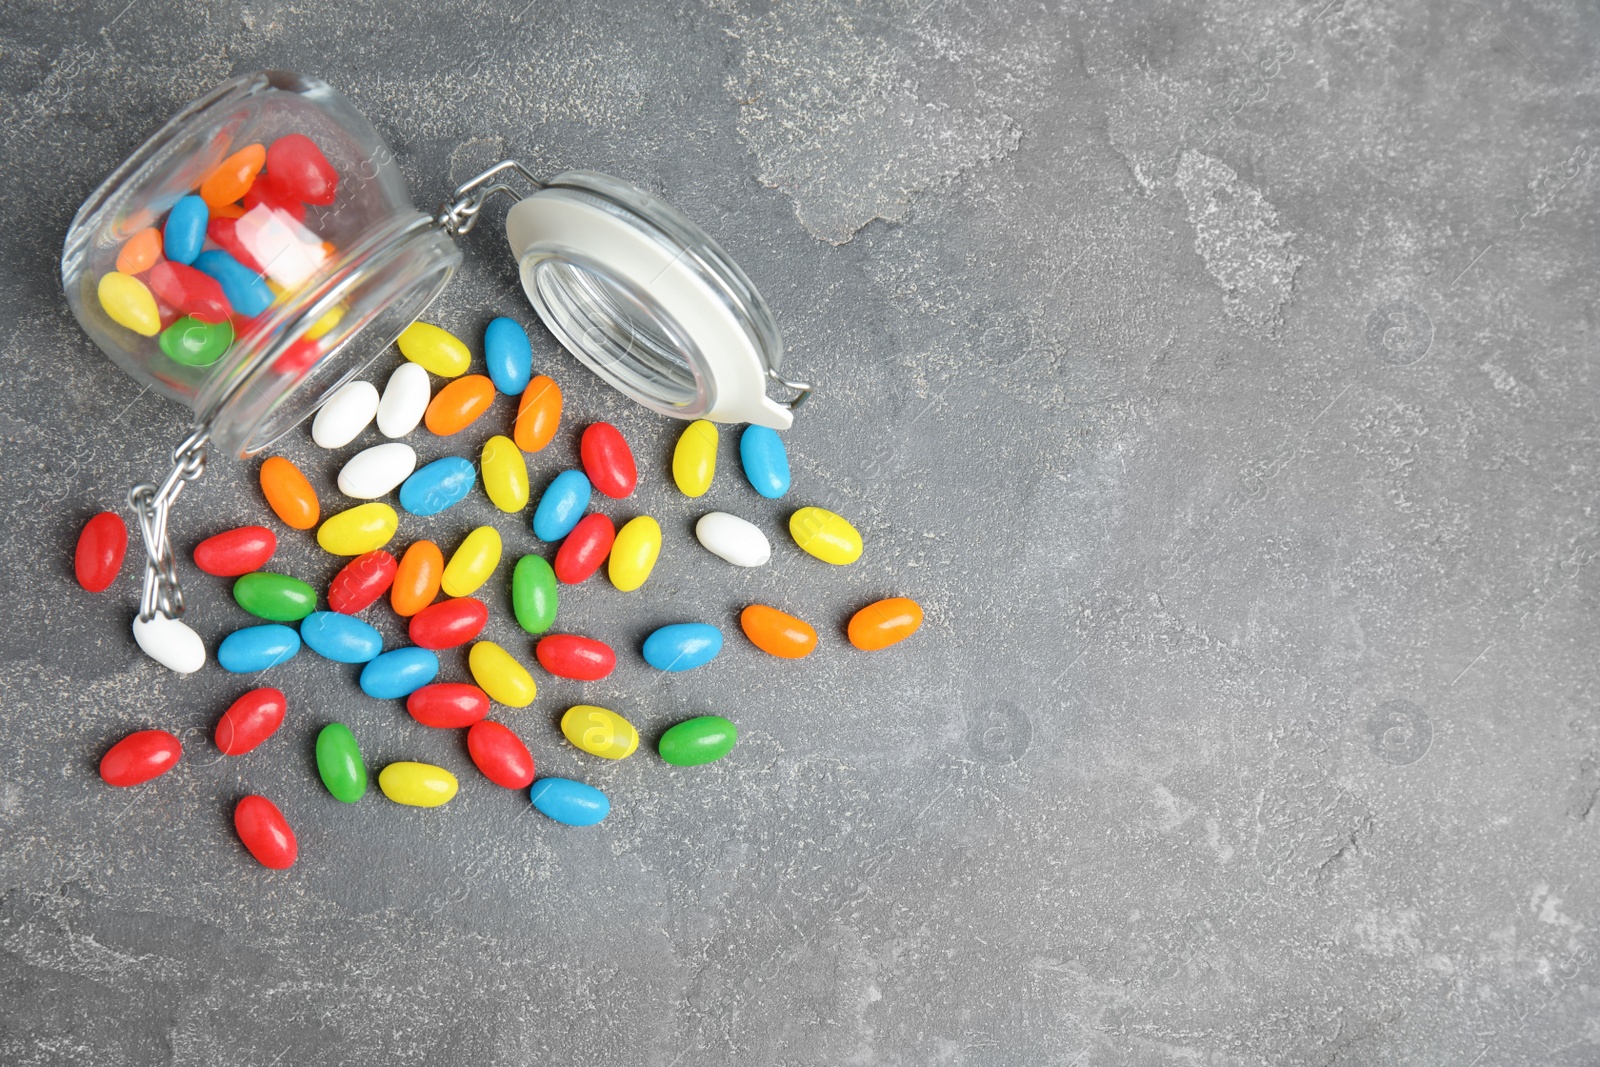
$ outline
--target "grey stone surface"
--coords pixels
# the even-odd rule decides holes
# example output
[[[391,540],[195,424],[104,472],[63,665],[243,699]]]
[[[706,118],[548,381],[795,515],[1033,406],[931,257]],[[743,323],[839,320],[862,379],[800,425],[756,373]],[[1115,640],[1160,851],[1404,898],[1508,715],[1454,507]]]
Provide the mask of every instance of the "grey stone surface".
[[[1540,0],[999,4],[388,5],[118,1],[9,5],[0,11],[1,307],[0,512],[11,620],[0,642],[0,1063],[344,1064],[1577,1065],[1600,1063],[1596,494],[1597,10]],[[420,204],[494,158],[608,170],[666,196],[724,241],[776,307],[798,373],[819,391],[789,436],[796,489],[770,504],[742,484],[728,433],[712,495],[689,504],[666,474],[676,427],[611,393],[535,329],[537,362],[567,389],[570,423],[614,419],[642,457],[643,487],[613,514],[658,514],[669,539],[657,576],[631,597],[594,582],[564,600],[561,626],[613,640],[624,653],[615,677],[588,687],[544,679],[534,708],[506,716],[530,741],[542,771],[600,783],[616,803],[600,829],[567,831],[475,776],[458,735],[428,730],[358,692],[353,673],[306,653],[271,674],[293,709],[282,733],[246,759],[217,758],[208,728],[245,682],[212,669],[180,680],[142,657],[129,638],[134,570],[97,598],[70,581],[78,524],[160,469],[186,418],[118,372],[75,327],[54,272],[63,231],[80,200],[171,111],[228,75],[270,65],[327,77],[390,138]],[[711,710],[738,720],[744,741],[724,764],[676,771],[646,752],[604,768],[564,745],[553,724],[580,697],[623,710],[651,740],[678,717]],[[355,727],[371,766],[413,757],[452,767],[464,789],[444,810],[336,804],[315,780],[310,739],[332,718]],[[473,340],[495,313],[534,323],[493,225],[464,240],[469,263],[429,317]],[[179,505],[177,545],[266,515],[249,462],[221,460]],[[107,789],[94,765],[112,739],[149,724],[182,733],[189,753],[175,773],[130,794]],[[231,833],[231,803],[252,790],[277,799],[301,835],[301,863],[279,875],[252,864]],[[802,556],[779,532],[791,507],[824,504],[856,520],[870,547],[860,564],[837,571]],[[645,631],[687,617],[721,622],[730,645],[710,668],[663,679],[635,655]],[[873,657],[849,649],[840,626],[861,602],[897,592],[923,601],[929,621],[912,643]],[[692,519],[713,506],[751,517],[776,535],[771,566],[737,574],[692,542]],[[800,664],[767,660],[736,633],[737,609],[770,600],[817,622],[823,647]],[[210,644],[246,621],[221,582],[191,573],[193,622]],[[305,536],[284,536],[279,566],[319,582],[338,567]],[[494,514],[481,498],[402,533],[450,540]],[[333,501],[336,466],[301,430],[285,448]],[[532,464],[536,486],[576,457],[570,433]],[[417,437],[424,458],[476,448],[489,425],[456,442]],[[531,653],[498,601],[490,633]],[[537,548],[520,523],[500,521],[516,554]]]

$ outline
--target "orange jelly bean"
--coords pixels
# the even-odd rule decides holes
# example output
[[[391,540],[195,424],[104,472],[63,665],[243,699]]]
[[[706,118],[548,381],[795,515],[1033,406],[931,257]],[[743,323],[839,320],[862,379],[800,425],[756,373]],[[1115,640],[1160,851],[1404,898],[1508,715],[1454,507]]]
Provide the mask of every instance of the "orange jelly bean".
[[[532,379],[521,397],[513,431],[513,440],[522,451],[532,453],[540,450],[547,445],[556,433],[560,419],[563,400],[561,390],[555,381],[546,376],[541,375]]]
[[[260,471],[260,482],[269,506],[284,523],[294,529],[307,530],[317,525],[320,515],[320,506],[314,490],[302,472],[292,463],[285,458],[273,456],[264,461]]]
[[[266,148],[258,143],[249,145],[226,158],[202,181],[199,192],[201,197],[209,207],[214,208],[237,201],[252,187],[266,160]]]
[[[416,615],[433,602],[439,592],[445,564],[442,552],[436,544],[423,540],[410,545],[400,561],[391,589],[391,604],[395,612],[403,618]]]
[[[116,261],[116,270],[122,274],[131,275],[139,274],[153,266],[161,257],[163,237],[159,229],[151,227],[137,232],[126,241],[118,254]]]
[[[754,604],[744,609],[740,617],[741,627],[750,641],[763,651],[778,658],[797,659],[809,654],[817,647],[818,637],[815,630],[803,620],[766,605]]]
[[[424,419],[427,429],[436,435],[447,436],[460,432],[473,422],[488,409],[496,393],[491,379],[484,375],[465,375],[447,384],[434,396],[426,409]]]
[[[920,606],[910,598],[896,597],[874,602],[859,610],[849,622],[847,631],[849,640],[856,648],[866,651],[876,651],[900,642],[915,632],[923,622],[924,614]]]
[[[210,215],[212,219],[221,218],[239,219],[245,214],[245,210],[241,205],[233,203],[214,206],[210,207]]]

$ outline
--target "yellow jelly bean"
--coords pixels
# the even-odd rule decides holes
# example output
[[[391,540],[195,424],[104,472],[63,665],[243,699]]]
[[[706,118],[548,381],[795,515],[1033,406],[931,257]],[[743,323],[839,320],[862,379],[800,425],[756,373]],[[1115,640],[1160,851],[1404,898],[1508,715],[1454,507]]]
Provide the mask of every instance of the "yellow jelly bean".
[[[520,448],[508,437],[496,434],[484,444],[481,455],[481,464],[485,491],[496,507],[507,513],[514,513],[524,508],[529,501],[529,479],[526,461]]]
[[[470,352],[465,344],[453,335],[439,327],[427,323],[415,322],[406,328],[398,338],[397,344],[405,358],[442,377],[457,377],[466,371],[470,363]]]
[[[341,304],[331,308],[321,316],[305,333],[305,337],[314,340],[320,339],[340,323],[346,312],[346,307]]]
[[[853,562],[861,556],[863,549],[862,537],[849,522],[833,512],[817,507],[805,507],[791,515],[789,526],[792,537],[801,549],[821,560],[836,565],[845,565]]]
[[[499,563],[502,552],[502,542],[499,534],[493,527],[481,526],[470,532],[449,560],[442,575],[441,587],[448,597],[468,597],[485,583]]]
[[[491,699],[511,707],[525,707],[532,703],[537,693],[536,683],[527,669],[498,644],[490,641],[478,641],[469,652],[469,669],[476,683]]]
[[[638,516],[625,524],[617,533],[609,558],[608,575],[613,585],[620,591],[637,590],[648,578],[658,558],[662,543],[662,533],[659,524],[650,516]]]
[[[155,336],[161,329],[160,314],[154,297],[146,286],[137,278],[113,271],[102,276],[98,284],[97,293],[101,306],[113,321],[143,336]]]
[[[678,488],[688,497],[697,498],[709,490],[714,476],[719,438],[717,427],[707,420],[698,420],[689,424],[680,437],[675,448],[672,465],[673,478]]]
[[[418,807],[434,807],[442,805],[452,799],[458,791],[458,782],[453,774],[441,767],[417,762],[402,761],[386,765],[379,774],[379,788],[391,800],[400,804]]]
[[[330,517],[318,528],[317,537],[319,545],[331,554],[343,556],[359,556],[383,547],[395,534],[398,523],[398,515],[390,505],[379,502],[371,502],[348,509]]]
[[[561,719],[561,729],[566,738],[574,745],[587,753],[607,759],[621,760],[634,752],[639,742],[639,736],[635,728],[625,719],[610,710],[598,706],[578,705],[570,708]]]

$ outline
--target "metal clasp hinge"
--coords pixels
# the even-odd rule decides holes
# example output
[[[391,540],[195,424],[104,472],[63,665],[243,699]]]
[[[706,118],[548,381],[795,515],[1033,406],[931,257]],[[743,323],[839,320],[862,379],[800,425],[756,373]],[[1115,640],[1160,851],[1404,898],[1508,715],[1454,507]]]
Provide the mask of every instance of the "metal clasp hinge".
[[[128,492],[128,501],[138,520],[145,548],[146,561],[139,615],[140,620],[148,622],[158,613],[174,620],[184,613],[185,606],[169,535],[169,511],[185,485],[199,478],[204,471],[212,429],[208,423],[199,427],[173,451],[174,466],[160,485],[144,483],[135,486]]]
[[[813,392],[813,387],[807,383],[790,381],[782,377],[776,370],[769,367],[767,371],[768,378],[785,388],[797,391],[797,395],[782,403],[791,411],[798,409]]]
[[[494,195],[504,193],[520,200],[523,194],[510,185],[499,181],[489,184],[492,179],[504,172],[513,171],[520,175],[538,191],[546,186],[517,160],[506,160],[498,163],[459,186],[451,199],[441,203],[434,221],[449,234],[457,236],[469,233],[476,225],[485,202]]]

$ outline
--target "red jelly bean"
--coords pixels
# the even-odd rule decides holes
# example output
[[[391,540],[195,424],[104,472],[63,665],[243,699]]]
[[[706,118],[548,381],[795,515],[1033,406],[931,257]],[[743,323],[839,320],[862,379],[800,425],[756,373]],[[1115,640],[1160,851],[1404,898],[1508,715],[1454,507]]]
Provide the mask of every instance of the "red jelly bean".
[[[485,719],[474,724],[468,732],[467,743],[470,757],[479,770],[494,783],[509,789],[522,789],[530,786],[535,776],[534,761],[528,749],[512,730],[497,722]]]
[[[462,597],[441,602],[428,607],[412,617],[409,626],[409,636],[412,643],[425,649],[440,650],[457,647],[475,639],[483,629],[488,619],[488,608],[483,602],[471,597]]]
[[[194,550],[194,564],[204,573],[225,577],[236,577],[259,570],[272,558],[276,548],[276,536],[270,529],[260,526],[246,526],[220,533],[202,541]]]
[[[247,213],[258,207],[265,207],[275,212],[282,212],[298,222],[303,220],[306,212],[305,204],[293,196],[279,190],[270,175],[265,179],[256,181],[242,199],[242,204]]]
[[[356,614],[368,607],[387,592],[394,580],[397,569],[397,561],[389,552],[380,549],[358,556],[343,568],[330,583],[328,594],[329,605],[333,611],[345,614]]]
[[[609,423],[594,423],[586,428],[581,437],[580,454],[584,470],[594,488],[609,497],[622,498],[632,493],[637,483],[637,470],[634,458],[626,441],[618,430]]]
[[[266,274],[263,268],[252,252],[240,239],[237,230],[237,219],[213,215],[207,224],[207,237],[226,251],[242,265],[259,274]]]
[[[580,583],[592,575],[607,559],[615,539],[615,529],[611,519],[603,514],[596,512],[583,517],[562,542],[554,561],[553,568],[558,581],[569,584]]]
[[[407,698],[407,710],[415,720],[426,726],[441,728],[457,728],[469,726],[484,718],[490,707],[488,695],[475,685],[464,683],[434,683],[418,689]]]
[[[322,354],[322,341],[302,336],[287,347],[276,359],[273,366],[276,371],[287,376],[298,375],[308,370],[317,363]]]
[[[98,593],[109,587],[119,574],[124,561],[128,539],[127,527],[121,517],[113,512],[102,512],[91,518],[81,530],[75,551],[74,570],[78,582],[85,590]]]
[[[291,867],[297,859],[298,845],[294,832],[278,807],[265,797],[258,795],[248,795],[240,800],[236,806],[234,816],[235,828],[242,842],[256,860],[270,869],[281,870]]]
[[[163,303],[202,322],[215,324],[227,321],[234,312],[218,280],[192,267],[179,263],[164,260],[155,264],[144,277],[151,292]]]
[[[224,755],[239,756],[252,751],[271,736],[284,721],[286,710],[286,697],[277,688],[265,687],[252,690],[240,696],[223,714],[217,724],[214,734],[215,742]]]
[[[279,138],[267,149],[266,160],[267,172],[274,186],[284,194],[311,204],[325,206],[333,203],[337,194],[338,174],[314,142],[304,134],[294,133]]]
[[[616,658],[612,648],[597,640],[570,634],[553,634],[540,639],[535,648],[536,657],[545,670],[559,677],[585,681],[599,680],[609,675],[615,667]]]
[[[120,787],[132,787],[164,774],[178,762],[183,749],[177,737],[163,730],[151,729],[133,733],[116,743],[102,758],[99,769],[102,778],[110,785]]]

